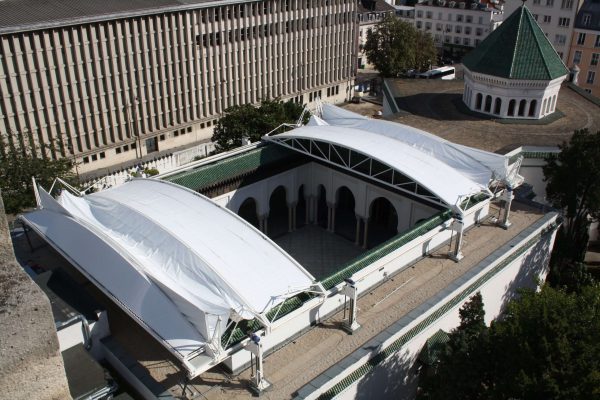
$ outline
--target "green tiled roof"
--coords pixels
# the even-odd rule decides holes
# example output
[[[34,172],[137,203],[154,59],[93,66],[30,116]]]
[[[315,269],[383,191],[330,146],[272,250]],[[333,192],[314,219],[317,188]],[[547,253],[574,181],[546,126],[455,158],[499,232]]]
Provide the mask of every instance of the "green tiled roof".
[[[265,167],[281,160],[298,156],[295,152],[287,149],[281,146],[271,145],[260,147],[236,156],[231,157],[165,178],[165,180],[175,183],[196,191],[200,190],[208,186],[215,184],[253,172],[261,167]]]
[[[521,6],[512,14],[495,30],[489,34],[487,38],[465,57],[463,61],[464,66],[471,71],[504,78],[523,80],[552,80],[567,74],[567,69],[526,6]]]

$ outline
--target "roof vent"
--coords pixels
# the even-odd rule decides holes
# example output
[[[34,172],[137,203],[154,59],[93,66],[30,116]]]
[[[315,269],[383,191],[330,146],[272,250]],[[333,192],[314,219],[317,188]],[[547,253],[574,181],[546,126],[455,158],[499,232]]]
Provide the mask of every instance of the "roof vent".
[[[458,6],[460,9],[465,9],[465,2],[463,1],[464,2],[460,2],[459,1]]]
[[[470,7],[473,11],[474,10],[478,8],[478,4],[477,2],[472,2],[474,3],[471,3]]]
[[[449,3],[449,7],[452,8],[454,8],[456,6],[456,2],[454,1],[450,1]]]

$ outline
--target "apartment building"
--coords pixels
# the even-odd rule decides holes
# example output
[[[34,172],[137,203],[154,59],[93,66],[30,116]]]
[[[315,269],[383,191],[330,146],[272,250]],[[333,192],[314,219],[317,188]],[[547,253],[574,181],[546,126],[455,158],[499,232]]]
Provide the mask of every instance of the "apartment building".
[[[504,15],[503,8],[503,2],[499,0],[492,0],[480,2],[467,0],[461,1],[433,0],[426,0],[415,5],[415,25],[419,29],[432,34],[436,46],[442,50],[445,56],[460,59],[469,51],[480,43],[492,31],[501,24]]]
[[[79,172],[91,171],[147,158],[162,152],[210,140],[215,122],[229,106],[246,103],[256,103],[265,98],[291,99],[300,103],[310,103],[318,97],[334,103],[352,97],[356,37],[356,0],[273,0],[255,1],[233,0],[156,0],[148,3],[126,0],[108,0],[101,2],[74,0],[68,8],[62,0],[23,0],[16,2],[0,2],[0,137],[5,140],[16,132],[30,132],[35,140],[30,145],[38,152],[44,151],[44,145],[55,145],[48,157],[71,157],[79,163]]]
[[[575,19],[574,29],[567,66],[574,68],[575,66],[579,69],[575,83],[594,95],[600,97],[600,72],[599,68],[600,58],[600,1],[596,0],[587,0],[581,7]]]
[[[357,11],[357,15],[359,23],[358,32],[358,40],[357,63],[358,68],[361,69],[371,70],[375,67],[368,62],[367,58],[363,50],[363,47],[366,43],[368,32],[376,29],[376,25],[387,16],[393,16],[396,11],[394,7],[382,0],[358,0]]]
[[[575,19],[576,15],[584,0],[532,0],[527,2],[527,6],[530,11],[549,40],[565,64],[566,64],[569,53],[569,47],[572,40]],[[509,15],[522,5],[522,1],[518,0],[508,0],[505,5],[507,15]]]

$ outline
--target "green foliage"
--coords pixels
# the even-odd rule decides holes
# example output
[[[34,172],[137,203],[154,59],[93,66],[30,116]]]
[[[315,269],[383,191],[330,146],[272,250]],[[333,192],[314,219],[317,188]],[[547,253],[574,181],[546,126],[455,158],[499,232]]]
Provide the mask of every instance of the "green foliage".
[[[144,173],[148,176],[154,176],[159,174],[159,170],[158,170],[155,168],[146,168],[145,170],[144,168]]]
[[[35,206],[35,200],[32,181],[32,177],[36,178],[37,182],[47,189],[51,186],[55,178],[59,177],[71,183],[76,181],[73,172],[74,162],[68,158],[51,159],[51,155],[58,155],[58,150],[51,146],[42,147],[42,155],[31,150],[36,145],[32,136],[19,133],[0,139],[0,188],[7,213],[15,214],[27,208]]]
[[[541,292],[523,291],[519,300],[509,303],[504,317],[484,330],[465,347],[451,347],[442,358],[434,373],[421,378],[421,389],[418,399],[586,399],[600,398],[600,343],[597,338],[600,327],[600,286],[585,286],[577,293],[570,293],[545,286]]]
[[[431,35],[417,30],[413,25],[393,16],[387,17],[377,24],[375,28],[367,32],[367,40],[364,46],[364,51],[369,62],[385,77],[397,77],[410,69],[425,70],[437,59],[437,52]]]
[[[547,198],[553,206],[564,211],[565,222],[557,246],[554,256],[553,264],[561,264],[565,258],[577,262],[583,262],[588,244],[589,217],[597,219],[600,215],[600,131],[592,135],[586,130],[580,130],[575,132],[569,143],[563,143],[560,153],[556,156],[549,158],[544,169],[545,180],[547,181]]]
[[[225,110],[225,115],[219,120],[215,126],[212,138],[218,152],[226,151],[241,146],[243,138],[247,138],[252,142],[259,141],[261,137],[284,123],[294,124],[302,114],[304,107],[291,101],[285,102],[276,99],[274,100],[263,100],[258,107],[248,104],[231,107]],[[306,123],[309,117],[308,112],[303,122]]]

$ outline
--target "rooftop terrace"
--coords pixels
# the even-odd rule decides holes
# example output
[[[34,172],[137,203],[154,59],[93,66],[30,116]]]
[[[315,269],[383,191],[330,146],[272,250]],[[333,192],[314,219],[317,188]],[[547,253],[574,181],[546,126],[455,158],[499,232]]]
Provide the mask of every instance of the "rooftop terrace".
[[[448,246],[440,247],[428,257],[420,260],[359,299],[358,319],[363,327],[351,336],[341,329],[342,316],[341,312],[266,357],[265,362],[266,377],[274,386],[262,396],[269,399],[293,398],[299,389],[353,352],[364,347],[366,343],[414,309],[428,302],[430,298],[452,285],[453,281],[465,276],[487,257],[511,241],[543,216],[541,212],[514,201],[511,217],[512,226],[508,231],[499,228],[489,220],[466,232],[463,250],[465,257],[459,264],[447,259]],[[107,305],[112,335],[153,379],[158,382],[174,396],[182,396],[185,383],[185,372],[162,346],[135,324],[117,307],[111,304],[91,285],[85,285],[102,303]],[[190,382],[186,388],[189,399],[199,394],[208,399],[239,399],[253,397],[248,389],[249,371],[233,377],[218,366]],[[36,249],[36,258],[42,266],[51,268],[68,264],[47,245]],[[16,242],[18,255],[27,257],[27,245],[22,242]],[[498,209],[493,207],[489,215],[497,215]]]

